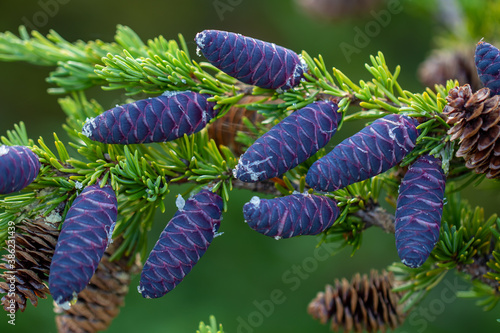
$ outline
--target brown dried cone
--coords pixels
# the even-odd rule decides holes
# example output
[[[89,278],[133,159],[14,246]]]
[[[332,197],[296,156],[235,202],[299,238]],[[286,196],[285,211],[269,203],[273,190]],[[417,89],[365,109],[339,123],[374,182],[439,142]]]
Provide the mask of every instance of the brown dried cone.
[[[0,274],[0,278],[5,281],[0,282],[0,293],[5,294],[2,298],[2,305],[6,311],[25,311],[27,299],[36,307],[38,303],[38,298],[46,299],[48,294],[50,294],[47,284],[51,259],[53,254],[59,233],[58,226],[60,222],[48,222],[47,219],[40,218],[35,220],[23,220],[17,225],[15,235],[13,239],[7,240],[7,250],[15,249],[14,253],[3,256],[5,263],[0,263],[0,269],[5,270]],[[14,260],[14,267],[12,268],[9,263],[10,259]],[[9,289],[10,285],[14,287],[13,291]]]
[[[370,12],[372,10],[378,7],[382,4],[383,0],[296,0],[296,2],[300,8],[312,16],[331,21],[336,21],[359,16],[367,16]]]
[[[468,84],[475,90],[480,89],[482,85],[477,74],[474,58],[474,49],[458,49],[444,49],[434,50],[418,68],[418,76],[423,85],[428,87],[432,87],[436,84],[446,85],[446,82],[451,79],[458,80],[461,85]]]
[[[392,273],[384,271],[380,274],[372,269],[370,276],[357,274],[349,281],[345,279],[335,281],[335,286],[327,285],[324,292],[319,292],[308,306],[308,313],[323,324],[331,321],[330,326],[331,330],[337,332],[342,328],[344,333],[351,332],[376,332],[380,331],[386,332],[387,328],[394,329],[403,323],[406,315],[403,311],[402,306],[398,303],[402,295],[392,291],[395,281]]]
[[[487,178],[500,178],[500,95],[495,95],[490,97],[490,90],[487,88],[482,88],[473,94],[470,85],[465,85],[460,87],[456,87],[450,90],[447,99],[448,103],[442,113],[448,116],[447,123],[454,126],[448,132],[452,140],[460,139],[459,144],[460,146],[456,154],[457,157],[463,157],[466,161],[466,167],[473,170],[477,173],[485,173]]]
[[[263,116],[255,111],[240,107],[232,106],[224,116],[211,123],[208,129],[208,134],[210,138],[214,139],[217,145],[225,145],[238,155],[242,155],[244,147],[240,143],[235,141],[237,133],[240,131],[249,131],[243,122],[243,118],[246,117],[251,123],[256,124],[264,119]],[[250,104],[262,99],[263,97],[247,95],[242,98],[237,104]]]
[[[59,333],[91,333],[106,330],[117,315],[124,304],[125,297],[128,292],[131,280],[131,276],[140,273],[141,264],[138,256],[132,265],[128,265],[130,257],[124,255],[118,260],[110,261],[110,257],[118,248],[122,242],[122,237],[114,240],[106,250],[103,257],[100,262],[96,271],[86,288],[78,294],[77,302],[70,307],[69,310],[63,310],[55,305],[54,311],[58,314],[55,318]]]

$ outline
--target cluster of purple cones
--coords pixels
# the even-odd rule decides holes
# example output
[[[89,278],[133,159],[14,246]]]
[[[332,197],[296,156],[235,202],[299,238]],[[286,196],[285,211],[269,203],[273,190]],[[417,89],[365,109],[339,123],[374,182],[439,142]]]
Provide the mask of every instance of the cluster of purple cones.
[[[340,214],[337,202],[321,193],[334,191],[375,176],[397,166],[415,147],[419,133],[417,120],[402,114],[387,114],[337,145],[327,154],[312,164],[306,176],[306,183],[319,194],[299,193],[273,199],[254,198],[243,207],[244,218],[250,227],[260,233],[277,239],[319,234],[332,226]],[[88,284],[109,242],[117,215],[117,198],[111,186],[88,185],[77,197],[66,215],[50,269],[49,286],[55,301],[62,306],[68,303]],[[190,91],[178,91],[116,107],[85,123],[81,132],[93,140],[113,144],[137,144],[169,141],[198,132],[217,116],[216,103],[208,101],[211,96]],[[178,206],[178,210],[161,235],[145,264],[142,272],[139,290],[145,298],[161,297],[180,283],[206,251],[217,233],[222,217],[223,199],[209,190],[202,190]],[[319,100],[292,113],[255,141],[240,158],[233,172],[235,178],[245,182],[257,182],[281,176],[310,158],[329,143],[343,117],[334,100]],[[422,154],[409,168],[400,186],[396,214],[396,246],[403,263],[410,267],[420,267],[429,256],[439,237],[446,179],[439,158]],[[307,68],[298,54],[281,46],[236,34],[217,30],[205,30],[197,35],[195,40],[202,54],[218,69],[247,84],[269,89],[288,90],[299,85]],[[20,191],[36,179],[41,166],[36,155],[28,148],[20,146],[0,146],[0,195]],[[488,43],[480,42],[476,50],[476,66],[482,82],[496,95],[500,90],[500,51]]]

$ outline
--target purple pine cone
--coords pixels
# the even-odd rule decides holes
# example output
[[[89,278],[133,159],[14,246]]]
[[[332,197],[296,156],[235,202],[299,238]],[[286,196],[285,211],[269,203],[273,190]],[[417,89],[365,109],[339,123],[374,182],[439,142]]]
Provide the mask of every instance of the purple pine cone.
[[[29,148],[22,146],[0,146],[0,194],[6,194],[16,192],[21,190],[33,182],[36,178],[40,169],[40,163],[38,157]]]
[[[397,114],[391,114],[377,120],[354,135],[338,144],[334,149],[325,156],[314,163],[309,170],[306,177],[306,181],[310,186],[319,191],[334,191],[345,187],[351,184],[370,178],[388,170],[398,164],[415,146],[419,131],[415,128],[419,124],[416,119]]]
[[[60,233],[50,267],[49,288],[55,302],[64,308],[73,300],[75,296],[87,286],[97,267],[111,238],[113,228],[117,218],[117,198],[111,186],[107,185],[102,188],[98,185],[87,186],[76,198],[68,211]]]
[[[483,85],[491,90],[491,94],[494,95],[500,94],[500,50],[489,43],[480,41],[477,45],[475,52],[475,62],[478,75]]]
[[[261,199],[255,196],[249,202],[244,205],[243,210],[245,220],[252,229],[267,236],[278,239],[283,238],[288,238],[300,235],[316,235],[331,227],[339,215],[339,209],[335,200],[322,196],[307,194],[293,194],[288,196],[271,199]]]
[[[167,225],[149,256],[143,268],[138,289],[144,298],[157,298],[164,295],[176,287],[190,271],[203,255],[211,243],[220,225],[223,203],[222,198],[213,192],[207,190],[203,190],[186,201],[183,207],[179,207],[179,209]]]
[[[296,53],[286,48],[271,43],[229,32],[216,30],[204,30],[196,35],[195,41],[202,53],[208,60],[213,65],[227,74],[245,83],[263,88],[272,89],[289,89],[298,85],[303,77],[303,73],[307,70],[307,66]]]
[[[138,101],[113,108],[94,118],[87,120],[82,129],[82,133],[91,139],[98,142],[116,144],[133,144],[170,141],[181,137],[185,134],[193,134],[204,128],[207,124],[218,113],[214,108],[216,103],[207,101],[210,95],[187,91],[181,92],[169,92],[163,95]]]
[[[335,133],[342,114],[337,112],[338,106],[330,101],[317,101],[293,113],[275,126],[269,131],[256,140],[240,158],[239,162],[233,172],[235,177],[246,182],[254,182],[272,178],[281,175],[305,161],[328,143]]]
[[[445,187],[445,176],[441,166],[441,160],[425,154],[410,166],[400,186],[395,217],[395,230],[396,245],[400,258],[405,265],[414,268],[420,267],[428,258],[439,237]]]

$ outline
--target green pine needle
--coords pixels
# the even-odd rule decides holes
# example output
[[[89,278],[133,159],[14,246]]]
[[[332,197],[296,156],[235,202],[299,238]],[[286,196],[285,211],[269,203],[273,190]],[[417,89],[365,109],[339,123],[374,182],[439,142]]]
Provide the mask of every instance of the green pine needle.
[[[212,314],[209,319],[211,324],[207,325],[202,321],[199,325],[199,329],[195,332],[198,333],[224,333],[223,329],[222,324],[217,325],[217,323],[216,319]]]

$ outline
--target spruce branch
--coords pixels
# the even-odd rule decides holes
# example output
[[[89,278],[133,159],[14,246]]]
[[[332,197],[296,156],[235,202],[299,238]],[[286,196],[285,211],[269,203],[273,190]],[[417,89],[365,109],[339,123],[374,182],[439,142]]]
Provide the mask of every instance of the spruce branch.
[[[25,27],[21,26],[19,29],[20,38],[10,32],[0,33],[0,59],[4,61],[25,61],[33,64],[46,66],[57,67],[50,75],[48,81],[61,87],[49,89],[50,93],[61,93],[89,88],[95,85],[102,84],[102,82],[94,72],[94,65],[101,62],[101,58],[108,52],[118,53],[121,52],[121,47],[113,42],[109,44],[99,41],[86,43],[82,41],[71,43],[67,41],[53,30],[45,37],[33,30],[30,37]],[[125,27],[119,27],[119,36],[131,32],[131,30]]]
[[[387,233],[395,233],[394,219],[394,215],[389,213],[383,208],[377,205],[373,205],[370,209],[362,210],[357,211],[354,215],[358,216],[364,221],[366,228],[371,226],[375,226],[379,227]]]
[[[130,28],[118,26],[114,43],[98,41],[69,43],[52,30],[46,38],[34,31],[31,38],[22,26],[18,37],[9,32],[0,34],[0,61],[24,61],[39,65],[57,67],[49,76],[49,82],[59,86],[50,93],[70,93],[58,102],[68,118],[63,127],[71,140],[64,144],[57,134],[53,135],[55,149],[50,149],[43,138],[31,140],[22,122],[0,139],[6,145],[21,145],[29,147],[39,158],[42,168],[36,180],[21,192],[0,196],[0,242],[6,240],[9,223],[49,216],[64,203],[65,208],[60,212],[62,220],[81,189],[88,185],[109,183],[117,195],[119,215],[113,235],[121,241],[109,260],[134,259],[136,254],[146,257],[147,238],[157,208],[163,213],[167,209],[164,200],[174,184],[190,184],[183,197],[207,187],[222,198],[225,212],[233,189],[246,189],[278,197],[292,195],[296,192],[326,196],[337,201],[340,215],[330,228],[324,231],[321,242],[336,243],[340,248],[351,245],[353,253],[361,247],[363,231],[372,226],[379,227],[386,232],[395,233],[394,215],[380,205],[384,199],[395,207],[399,186],[408,166],[425,154],[441,157],[443,170],[448,174],[448,193],[439,240],[428,261],[417,270],[396,263],[391,268],[403,283],[395,289],[406,293],[403,300],[410,309],[452,269],[467,274],[473,281],[473,290],[463,296],[486,297],[487,308],[493,307],[499,299],[500,263],[500,219],[495,215],[485,218],[483,209],[470,207],[458,195],[461,189],[454,184],[461,180],[464,187],[484,179],[465,168],[462,161],[455,158],[456,148],[447,132],[450,128],[443,110],[448,103],[446,97],[459,83],[452,80],[419,93],[408,92],[398,81],[401,69],[398,65],[391,71],[381,51],[365,65],[370,78],[356,83],[337,68],[329,69],[321,55],[313,58],[303,50],[302,57],[308,68],[303,80],[290,90],[265,89],[244,84],[229,76],[207,62],[193,60],[181,34],[177,40],[168,40],[161,36],[144,43]],[[242,146],[248,148],[261,136],[294,112],[314,102],[325,100],[333,101],[343,117],[335,130],[340,130],[345,122],[362,119],[368,123],[389,115],[398,114],[414,118],[419,132],[415,147],[399,164],[389,171],[329,193],[316,193],[306,185],[306,175],[313,164],[329,152],[324,146],[317,153],[282,175],[262,182],[244,183],[232,173],[238,164],[238,152],[215,142],[207,129],[166,142],[122,145],[96,142],[81,133],[86,120],[106,112],[97,101],[87,99],[84,89],[99,85],[105,90],[123,89],[128,95],[147,94],[160,94],[166,91],[192,91],[211,95],[208,101],[215,102],[219,121],[231,108],[242,107],[257,111],[262,118],[258,122],[242,121],[246,129],[234,136]],[[211,319],[211,328],[200,326],[200,332],[217,331],[215,319]],[[76,152],[70,152],[66,146],[73,147]]]

